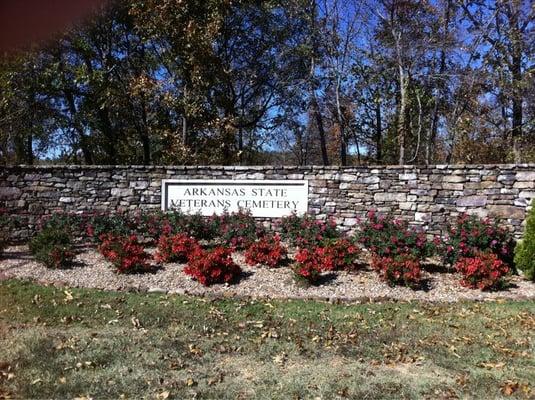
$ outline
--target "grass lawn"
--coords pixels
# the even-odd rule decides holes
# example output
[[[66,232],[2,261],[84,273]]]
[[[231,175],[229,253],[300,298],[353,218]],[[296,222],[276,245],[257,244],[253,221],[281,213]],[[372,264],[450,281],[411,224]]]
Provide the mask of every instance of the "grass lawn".
[[[229,299],[213,301],[191,297],[54,288],[12,280],[0,283],[0,397],[33,398],[209,398],[213,399],[364,398],[376,399],[419,398],[535,398],[535,301],[441,304],[409,303],[382,303],[347,305],[308,301],[244,301]]]

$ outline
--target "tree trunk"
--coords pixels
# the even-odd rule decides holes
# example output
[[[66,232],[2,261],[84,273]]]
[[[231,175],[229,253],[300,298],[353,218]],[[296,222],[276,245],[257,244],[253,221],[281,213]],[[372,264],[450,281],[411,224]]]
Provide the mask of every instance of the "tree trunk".
[[[61,74],[64,98],[65,97],[71,118],[72,124],[76,133],[78,134],[78,143],[83,156],[84,162],[87,166],[93,164],[93,156],[89,146],[88,138],[86,137],[82,123],[78,120],[78,112],[75,101],[75,96],[65,77],[65,72],[62,54],[61,50],[58,48],[55,54],[59,64],[59,71]]]
[[[347,144],[345,128],[345,122],[343,113],[341,108],[340,99],[340,78],[337,81],[335,93],[336,101],[336,117],[338,124],[339,133],[340,139],[340,161],[342,166],[347,166]]]
[[[98,124],[103,133],[107,140],[105,148],[106,153],[107,157],[107,164],[113,165],[117,163],[117,159],[116,144],[117,138],[110,119],[108,107],[97,107],[97,112]],[[85,64],[88,70],[89,74],[93,75],[93,69],[90,56],[86,53],[83,53],[82,56]],[[98,104],[100,99],[94,98],[95,104]],[[94,91],[92,94],[95,95]]]
[[[323,118],[320,110],[316,95],[315,70],[315,59],[319,51],[319,43],[317,35],[316,19],[317,9],[316,0],[312,0],[311,21],[311,44],[312,48],[311,53],[311,62],[309,75],[310,97],[310,108],[315,120],[319,136],[322,161],[323,165],[329,165],[329,160],[326,143],[326,136],[323,122]]]
[[[346,166],[347,164],[347,146],[345,138],[345,133],[344,129],[341,125],[340,128],[340,161],[342,166]]]
[[[434,99],[434,106],[432,116],[430,133],[426,145],[425,161],[428,166],[430,164],[434,161],[435,157],[434,153],[436,145],[436,140],[438,128],[439,115],[444,93],[443,89],[443,85],[441,81],[439,81],[439,86],[437,90],[437,94]],[[451,0],[448,0],[444,17],[444,37],[447,41],[449,34],[449,25],[451,17]],[[445,44],[441,47],[440,54],[439,79],[443,79],[443,75],[446,69],[446,55]]]
[[[375,101],[375,117],[376,121],[375,128],[375,134],[376,154],[376,160],[379,164],[382,160],[382,118],[381,105],[379,101]]]
[[[243,129],[244,128],[240,127],[238,129],[238,163],[241,165],[243,161]]]
[[[27,135],[26,140],[26,163],[29,165],[33,165],[34,161],[33,144],[33,136],[31,132]]]
[[[322,160],[323,165],[330,165],[329,160],[326,143],[326,138],[323,120],[315,94],[312,94],[312,101],[311,105],[313,116],[314,116],[319,135],[320,145]]]
[[[69,110],[74,128],[78,135],[79,139],[79,144],[82,154],[84,158],[84,162],[89,165],[93,164],[93,158],[92,153],[89,147],[88,139],[85,134],[81,125],[78,121],[77,112],[73,93],[69,88],[65,87],[63,91]],[[64,86],[66,83],[64,80]]]
[[[514,6],[516,8],[512,11],[510,25],[512,40],[512,47],[511,68],[513,92],[512,95],[512,148],[515,163],[521,163],[521,145],[523,120],[522,91],[522,52],[521,37],[519,29],[518,12],[518,6]]]
[[[182,144],[185,146],[189,145],[188,144],[187,125],[187,120],[185,116],[182,116]]]
[[[400,96],[400,101],[398,119],[398,137],[399,153],[399,157],[398,161],[399,165],[403,165],[405,162],[406,142],[407,132],[407,123],[408,99],[408,78],[404,69],[402,65],[399,65]]]
[[[142,143],[143,151],[143,161],[144,165],[150,165],[151,161],[151,153],[150,138],[148,133],[148,129],[147,114],[145,104],[145,100],[143,97],[142,102],[143,102],[142,109],[142,118],[143,124],[140,130],[140,139]]]

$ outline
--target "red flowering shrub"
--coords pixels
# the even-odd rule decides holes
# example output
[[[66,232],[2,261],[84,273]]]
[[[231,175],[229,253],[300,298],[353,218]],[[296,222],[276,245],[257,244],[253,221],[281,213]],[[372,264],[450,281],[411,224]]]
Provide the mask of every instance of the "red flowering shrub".
[[[447,235],[442,250],[445,262],[453,265],[460,258],[473,257],[481,251],[489,251],[495,254],[504,262],[509,265],[512,265],[514,254],[514,241],[512,236],[508,230],[504,227],[500,227],[497,221],[493,221],[489,219],[482,219],[474,215],[460,214],[454,224],[448,225]]]
[[[254,243],[249,246],[245,253],[245,259],[248,265],[255,265],[262,264],[273,268],[279,265],[287,256],[287,249],[281,244],[279,235],[267,236]]]
[[[479,252],[473,257],[460,258],[455,264],[455,269],[463,275],[461,282],[462,285],[470,288],[478,288],[483,290],[488,289],[495,289],[503,286],[504,278],[510,271],[509,267],[492,252]]]
[[[292,267],[293,272],[298,279],[306,281],[309,284],[317,284],[323,270],[321,262],[319,262],[317,258],[314,250],[303,248],[298,251],[295,257],[296,262]]]
[[[173,236],[161,236],[158,242],[157,251],[154,257],[157,262],[186,262],[196,248],[200,246],[197,240],[182,233],[180,233]]]
[[[409,227],[407,222],[400,219],[396,219],[391,215],[379,215],[374,210],[370,210],[367,214],[367,220],[361,223],[359,229],[356,235],[358,242],[375,254],[384,257],[407,254],[409,253],[421,258],[432,255],[435,250],[435,243],[428,241],[425,233]]]
[[[319,246],[312,248],[304,248],[299,250],[294,258],[296,262],[293,267],[293,271],[298,277],[306,279],[311,285],[318,282],[321,272],[327,271],[348,270],[353,269],[360,253],[360,248],[346,239],[339,239],[326,242],[323,246]]]
[[[346,239],[329,240],[321,247],[317,247],[315,250],[316,257],[321,260],[322,268],[324,270],[330,271],[339,270],[349,270],[353,269],[360,253],[360,249],[358,246]]]
[[[288,240],[293,246],[304,247],[311,247],[319,245],[326,240],[340,238],[340,233],[336,228],[336,223],[332,218],[327,221],[316,220],[313,216],[306,214],[302,216],[298,216],[295,214],[290,215],[290,216],[282,218],[280,225],[280,229],[283,240]]]
[[[52,268],[57,269],[67,266],[71,265],[73,260],[75,256],[75,252],[60,246],[54,246],[51,250],[49,254],[48,261],[44,263],[48,268]]]
[[[373,254],[371,264],[372,268],[378,272],[380,277],[390,285],[404,285],[413,288],[418,287],[421,282],[421,269],[419,259],[415,256],[411,254],[401,254],[390,256],[384,256]]]
[[[396,219],[391,215],[379,215],[374,210],[370,210],[367,214],[367,220],[361,223],[358,231],[355,235],[359,243],[361,244],[373,253],[383,257],[405,254],[413,254],[420,258],[432,255],[435,250],[435,243],[428,241],[425,233],[409,227],[407,221]]]
[[[199,247],[197,247],[189,259],[187,266],[184,269],[184,273],[191,276],[202,284],[206,286],[216,283],[229,283],[235,280],[242,272],[241,268],[235,264],[231,256],[232,252],[229,248],[217,247],[210,251],[206,251]]]
[[[224,213],[223,215],[211,217],[209,221],[212,225],[211,230],[217,232],[216,236],[222,243],[231,247],[234,249],[245,249],[251,244],[255,242],[257,238],[262,237],[265,233],[264,228],[257,223],[251,213],[247,211],[240,210],[240,211],[232,213]]]
[[[104,257],[113,264],[117,273],[135,273],[148,272],[154,268],[149,263],[150,255],[144,249],[142,245],[138,243],[136,235],[126,236],[116,236],[112,234],[104,234],[99,237],[101,243],[99,246],[99,250]]]

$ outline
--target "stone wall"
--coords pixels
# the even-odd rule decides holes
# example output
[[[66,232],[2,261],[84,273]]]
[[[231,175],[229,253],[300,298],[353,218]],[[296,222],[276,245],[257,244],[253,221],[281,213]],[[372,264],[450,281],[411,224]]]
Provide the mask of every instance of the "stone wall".
[[[40,216],[57,212],[82,212],[151,209],[160,209],[161,179],[307,179],[309,183],[309,212],[318,218],[335,217],[343,230],[352,230],[367,210],[374,208],[381,212],[392,212],[425,229],[430,233],[438,233],[459,213],[466,212],[498,218],[513,230],[518,238],[522,233],[522,226],[528,206],[535,195],[535,165],[473,165],[330,167],[272,167],[166,166],[16,166],[2,167],[0,171],[0,207],[7,209],[10,214],[20,216],[29,226],[12,233],[15,239],[23,239],[29,236]]]

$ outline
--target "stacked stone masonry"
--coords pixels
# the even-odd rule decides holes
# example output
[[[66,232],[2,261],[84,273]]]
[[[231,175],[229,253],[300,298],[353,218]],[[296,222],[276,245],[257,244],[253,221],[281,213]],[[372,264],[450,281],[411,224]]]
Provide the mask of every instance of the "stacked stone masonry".
[[[535,195],[535,164],[515,165],[463,165],[334,167],[309,166],[305,167],[270,166],[250,167],[192,166],[3,166],[0,171],[0,206],[13,216],[18,216],[28,224],[12,233],[13,239],[25,239],[31,235],[41,216],[58,212],[106,212],[160,209],[161,179],[293,179],[309,181],[309,212],[319,219],[334,216],[342,230],[353,230],[368,210],[375,209],[381,212],[391,212],[421,227],[431,234],[439,233],[460,213],[466,212],[499,219],[520,238],[527,209]]]

